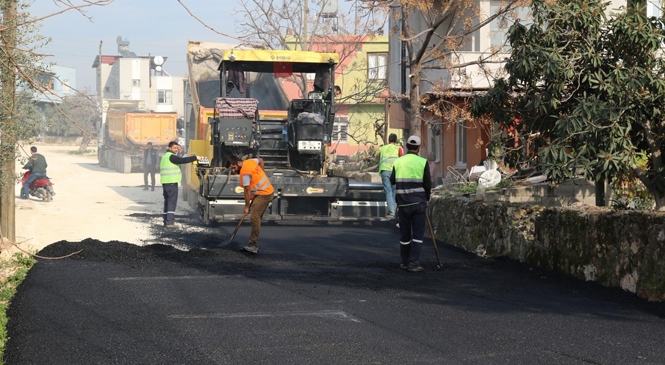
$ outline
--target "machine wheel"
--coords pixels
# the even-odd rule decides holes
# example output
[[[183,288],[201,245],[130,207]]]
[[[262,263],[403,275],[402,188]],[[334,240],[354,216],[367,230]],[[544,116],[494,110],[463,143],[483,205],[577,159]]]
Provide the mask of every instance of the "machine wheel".
[[[199,212],[202,219],[203,224],[207,226],[208,226],[212,223],[210,217],[208,207],[209,209],[208,205],[203,206],[198,201],[197,203]]]

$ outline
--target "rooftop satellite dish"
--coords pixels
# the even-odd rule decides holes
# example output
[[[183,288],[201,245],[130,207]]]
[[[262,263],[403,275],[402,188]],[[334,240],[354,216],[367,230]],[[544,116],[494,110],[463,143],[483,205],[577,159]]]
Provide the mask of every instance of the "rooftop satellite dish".
[[[338,7],[338,1],[336,0],[321,0],[320,4],[321,8],[320,15],[324,18],[333,18],[337,17]]]
[[[501,173],[496,170],[487,170],[480,175],[478,179],[478,184],[479,184],[486,188],[490,188],[495,186],[498,185],[501,180]]]
[[[157,72],[161,72],[162,70],[162,66],[165,61],[163,57],[161,56],[156,56],[153,58],[153,62],[155,65],[155,69]]]

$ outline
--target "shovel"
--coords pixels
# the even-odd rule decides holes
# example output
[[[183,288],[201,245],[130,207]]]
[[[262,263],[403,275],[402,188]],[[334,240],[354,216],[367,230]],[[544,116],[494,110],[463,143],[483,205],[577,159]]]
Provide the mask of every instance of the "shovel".
[[[221,243],[217,246],[219,248],[227,245],[233,241],[239,229],[242,224],[248,213],[244,213],[238,224],[229,239],[226,240]],[[250,210],[253,203],[253,199],[250,203]]]
[[[437,246],[435,237],[432,226],[431,221],[429,216],[429,212],[426,212],[426,219],[429,229],[432,240],[433,246],[436,254],[437,262],[437,270],[439,270],[443,267],[440,260],[439,251]]]

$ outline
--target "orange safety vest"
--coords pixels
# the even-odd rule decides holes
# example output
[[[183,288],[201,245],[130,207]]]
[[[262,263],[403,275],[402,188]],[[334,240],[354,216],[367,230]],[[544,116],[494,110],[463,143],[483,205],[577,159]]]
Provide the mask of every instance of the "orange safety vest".
[[[274,189],[263,170],[255,159],[244,160],[239,173],[241,186],[242,184],[242,175],[251,175],[250,188],[251,195],[269,195],[273,193]]]

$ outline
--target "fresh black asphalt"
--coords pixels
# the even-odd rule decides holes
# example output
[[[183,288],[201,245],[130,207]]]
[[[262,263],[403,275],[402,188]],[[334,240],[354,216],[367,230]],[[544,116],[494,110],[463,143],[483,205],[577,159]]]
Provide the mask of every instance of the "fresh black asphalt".
[[[39,260],[20,287],[9,308],[8,341],[5,353],[6,364],[420,364],[665,364],[665,304],[647,302],[621,290],[572,279],[507,260],[482,258],[439,243],[444,268],[438,272],[432,242],[427,240],[421,259],[427,271],[413,274],[400,269],[396,228],[389,226],[297,224],[264,225],[259,256],[238,252],[250,229],[245,225],[230,245],[219,250],[211,247],[228,235],[235,225],[193,230],[185,218],[182,228],[156,232],[162,243],[141,247],[120,242],[100,242],[90,238],[81,242],[55,242],[38,254],[53,257],[83,251],[64,260]]]

